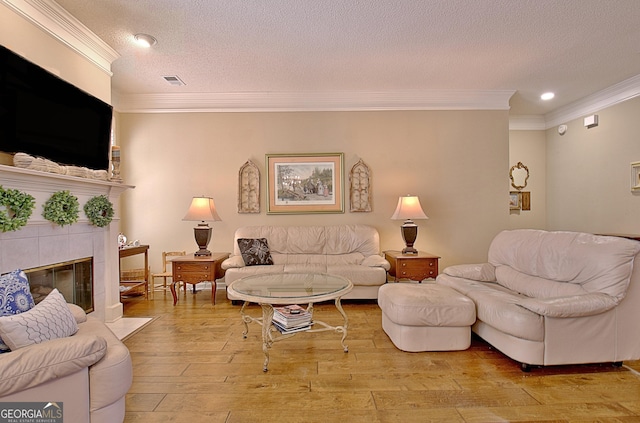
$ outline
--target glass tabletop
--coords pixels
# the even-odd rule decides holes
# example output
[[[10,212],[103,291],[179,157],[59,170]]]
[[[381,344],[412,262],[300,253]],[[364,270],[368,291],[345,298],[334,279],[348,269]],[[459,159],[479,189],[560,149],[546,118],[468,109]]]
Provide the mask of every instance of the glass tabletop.
[[[320,273],[270,273],[264,274],[247,276],[232,282],[227,288],[241,299],[246,301],[272,304],[302,302],[317,302],[337,298],[351,291],[353,285],[348,279],[340,276]]]

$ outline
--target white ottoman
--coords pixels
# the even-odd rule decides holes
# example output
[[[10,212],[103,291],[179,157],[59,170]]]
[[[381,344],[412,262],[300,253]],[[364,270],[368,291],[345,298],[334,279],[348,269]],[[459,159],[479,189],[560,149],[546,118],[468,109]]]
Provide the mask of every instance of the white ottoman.
[[[475,305],[472,300],[451,288],[431,283],[420,284],[398,283],[388,283],[380,287],[378,297],[378,303],[382,311],[382,326],[384,331],[399,349],[410,352],[464,350],[470,346],[471,334],[471,326],[476,320]]]

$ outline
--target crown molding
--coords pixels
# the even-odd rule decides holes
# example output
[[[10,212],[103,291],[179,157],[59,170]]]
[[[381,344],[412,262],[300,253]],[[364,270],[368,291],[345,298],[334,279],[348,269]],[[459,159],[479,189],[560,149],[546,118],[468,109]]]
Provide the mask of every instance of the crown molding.
[[[509,100],[515,91],[509,90],[496,91],[466,90],[432,90],[428,91],[378,92],[252,92],[230,93],[184,93],[124,95],[113,92],[113,103],[116,110],[122,113],[235,112],[325,111],[367,111],[390,110],[509,110]]]
[[[631,99],[640,95],[640,75],[636,75],[612,86],[604,89],[566,106],[560,108],[545,115],[546,129],[562,124],[575,119],[590,115],[601,110],[615,105]]]
[[[112,76],[111,65],[119,56],[116,51],[98,37],[78,20],[55,2],[51,0],[0,0],[0,2],[28,20],[84,57],[110,76]]]
[[[545,130],[595,113],[599,111],[631,99],[640,96],[640,75],[636,75],[610,87],[604,89],[583,98],[566,106],[557,109],[542,116],[533,116],[515,115],[509,117],[509,130]]]
[[[547,129],[545,120],[543,115],[515,115],[509,117],[509,130],[543,130]]]
[[[292,93],[256,92],[242,93],[184,93],[125,95],[113,94],[115,109],[122,113],[199,112],[309,111],[426,110],[509,110],[509,100],[515,91],[509,90],[430,90],[414,92],[374,92]],[[94,64],[111,77],[111,64],[119,57],[118,53],[53,0],[0,0],[0,2],[48,33]],[[544,130],[575,119],[592,114],[640,95],[640,74],[542,116],[509,116],[509,130]]]

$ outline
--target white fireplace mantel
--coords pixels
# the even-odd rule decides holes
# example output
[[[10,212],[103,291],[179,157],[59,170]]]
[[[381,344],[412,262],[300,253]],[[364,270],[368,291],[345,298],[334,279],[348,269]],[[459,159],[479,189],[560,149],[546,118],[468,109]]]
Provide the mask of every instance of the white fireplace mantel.
[[[0,165],[0,186],[6,189],[16,189],[32,195],[36,201],[36,206],[26,226],[16,231],[0,233],[0,274],[19,268],[25,269],[87,257],[94,257],[94,315],[104,321],[111,322],[121,318],[123,311],[119,293],[119,258],[117,240],[119,229],[119,200],[121,193],[133,186],[115,182],[89,179]],[[44,202],[54,193],[63,190],[67,190],[78,198],[80,209],[78,223],[62,227],[51,223],[42,216]],[[100,195],[106,195],[114,205],[114,218],[111,224],[103,228],[91,225],[82,208],[88,199]]]

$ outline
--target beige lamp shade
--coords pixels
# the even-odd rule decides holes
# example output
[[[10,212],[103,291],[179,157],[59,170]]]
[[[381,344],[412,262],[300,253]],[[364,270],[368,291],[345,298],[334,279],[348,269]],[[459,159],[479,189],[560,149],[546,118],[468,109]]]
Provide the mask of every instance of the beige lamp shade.
[[[194,228],[194,236],[199,249],[198,251],[193,254],[196,256],[210,256],[211,252],[207,248],[211,238],[212,228],[208,226],[207,221],[222,221],[216,210],[214,202],[212,198],[202,196],[204,197],[193,197],[191,204],[186,214],[183,219],[185,221],[199,221],[198,225]]]
[[[404,220],[401,230],[402,236],[406,246],[402,251],[403,254],[417,254],[418,252],[413,246],[417,237],[418,227],[413,221],[413,219],[428,219],[428,218],[422,209],[418,196],[407,195],[407,196],[400,197],[395,211],[391,218],[393,220]]]
[[[415,196],[408,195],[406,196],[399,197],[397,207],[394,213],[391,218],[393,220],[409,220],[428,219],[421,206],[419,198]]]
[[[209,197],[194,197],[186,214],[182,220],[185,221],[199,221],[203,222],[208,221],[221,221],[221,219],[217,213],[213,199]]]

